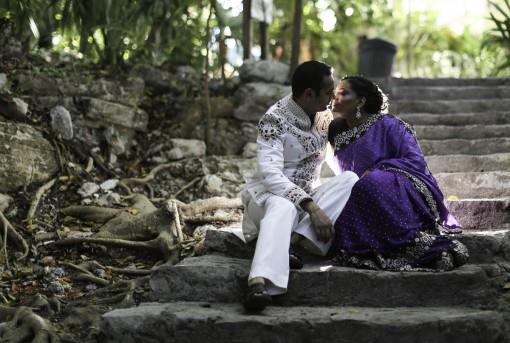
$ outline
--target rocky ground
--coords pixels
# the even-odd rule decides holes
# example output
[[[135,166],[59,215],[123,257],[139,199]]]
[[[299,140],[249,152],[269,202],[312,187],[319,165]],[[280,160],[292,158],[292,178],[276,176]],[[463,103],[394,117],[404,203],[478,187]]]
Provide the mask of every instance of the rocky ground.
[[[18,342],[32,341],[45,342],[57,337],[64,342],[95,342],[99,331],[100,315],[115,308],[130,307],[147,300],[148,273],[156,265],[168,262],[175,263],[185,257],[204,254],[203,240],[207,231],[239,221],[242,210],[238,196],[246,175],[253,171],[254,142],[257,124],[243,118],[255,108],[264,108],[289,88],[279,84],[279,92],[267,94],[269,87],[262,83],[240,87],[240,81],[211,82],[210,115],[211,143],[205,149],[205,101],[201,77],[190,67],[163,66],[159,68],[143,65],[115,70],[106,70],[54,54],[21,56],[14,44],[7,44],[0,59],[0,176],[0,212],[3,225],[1,262],[0,301],[3,305],[1,341]],[[247,94],[256,97],[245,101]]]

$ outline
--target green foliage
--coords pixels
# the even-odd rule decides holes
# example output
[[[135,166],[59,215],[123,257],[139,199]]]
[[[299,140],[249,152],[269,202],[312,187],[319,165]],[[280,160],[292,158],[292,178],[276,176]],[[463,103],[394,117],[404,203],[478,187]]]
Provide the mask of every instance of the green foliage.
[[[321,59],[334,66],[338,75],[357,73],[359,41],[363,37],[379,37],[397,44],[398,48],[394,70],[404,76],[422,76],[426,77],[447,76],[466,77],[510,74],[510,0],[493,0],[491,18],[494,28],[486,35],[482,46],[480,37],[468,31],[458,34],[446,27],[439,27],[435,24],[438,14],[428,10],[408,13],[405,8],[406,0],[304,0],[301,33],[302,59]],[[15,24],[16,34],[26,51],[43,48],[76,53],[93,62],[115,65],[125,61],[158,64],[166,63],[191,65],[200,70],[204,66],[205,52],[206,22],[212,1],[208,0],[0,0],[0,17],[7,18]],[[212,22],[212,40],[209,46],[213,52],[208,62],[214,76],[225,75],[224,70],[226,51],[224,47],[226,39],[233,38],[240,44],[242,35],[241,15],[233,17],[222,5],[223,1],[219,0],[214,3]],[[273,21],[268,30],[270,47],[274,56],[285,62],[290,61],[294,1],[274,0]],[[336,20],[336,24],[324,31],[325,12]],[[253,23],[256,43],[258,33],[257,24]],[[52,38],[61,38],[59,42],[52,42]]]
[[[494,24],[494,28],[485,36],[481,47],[490,51],[501,49],[505,52],[503,57],[504,62],[497,65],[497,71],[500,72],[506,69],[510,69],[510,4],[509,0],[504,0],[504,7],[494,2],[489,3],[494,7],[494,11],[490,13],[490,21]]]

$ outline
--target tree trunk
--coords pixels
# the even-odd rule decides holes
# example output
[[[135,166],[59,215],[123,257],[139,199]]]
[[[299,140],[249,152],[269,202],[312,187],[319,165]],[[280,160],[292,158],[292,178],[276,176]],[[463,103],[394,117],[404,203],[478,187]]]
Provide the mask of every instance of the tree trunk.
[[[211,119],[210,116],[211,110],[209,88],[209,57],[210,53],[209,44],[211,39],[210,32],[210,23],[213,13],[216,1],[217,0],[211,0],[209,13],[206,24],[206,30],[205,45],[206,53],[203,70],[204,72],[203,79],[204,77],[204,96],[206,104],[205,119],[205,130],[204,134],[206,147],[209,148],[211,140],[210,135],[210,123]],[[207,149],[208,151],[211,149]]]
[[[261,53],[261,57],[262,61],[267,59],[268,47],[268,39],[267,34],[268,24],[264,22],[260,22],[260,39]]]
[[[249,59],[251,55],[252,39],[251,11],[251,0],[243,0],[243,59]]]
[[[292,47],[290,68],[289,79],[291,79],[292,75],[298,64],[299,59],[300,47],[300,31],[302,18],[303,0],[295,0],[294,17],[293,25],[292,42]]]

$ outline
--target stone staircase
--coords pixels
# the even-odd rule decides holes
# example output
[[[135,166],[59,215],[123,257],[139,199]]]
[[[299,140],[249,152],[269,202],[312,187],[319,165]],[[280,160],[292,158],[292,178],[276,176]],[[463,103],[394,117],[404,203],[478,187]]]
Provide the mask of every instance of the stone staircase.
[[[387,84],[391,99],[390,112],[397,114],[403,119],[414,125],[423,151],[430,167],[446,197],[455,200],[449,201],[448,206],[463,224],[466,230],[475,229],[510,229],[510,108],[510,79],[497,79],[391,79]]]
[[[510,80],[492,79],[468,80],[444,79],[436,80],[408,79],[390,81],[392,104],[390,110],[414,125],[430,167],[446,196],[456,196],[447,204],[466,227],[465,233],[456,237],[468,246],[471,261],[457,270],[441,273],[405,272],[385,272],[332,266],[332,261],[309,260],[301,271],[291,271],[288,294],[274,298],[274,304],[259,315],[247,315],[240,304],[245,288],[253,246],[247,246],[232,233],[239,229],[239,225],[224,229],[207,231],[204,247],[208,253],[203,256],[188,258],[175,265],[163,265],[153,270],[150,281],[153,301],[134,308],[115,310],[104,315],[101,324],[102,342],[342,342],[377,343],[440,342],[510,343],[510,314],[497,306],[503,293],[502,287],[510,278],[510,129],[510,109]]]

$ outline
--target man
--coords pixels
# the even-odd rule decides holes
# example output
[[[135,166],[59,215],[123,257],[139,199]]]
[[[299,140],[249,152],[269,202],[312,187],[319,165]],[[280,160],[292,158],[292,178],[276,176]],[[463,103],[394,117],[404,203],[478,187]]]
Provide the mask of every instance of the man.
[[[319,187],[320,170],[326,154],[328,127],[332,119],[331,113],[325,110],[334,96],[334,82],[330,66],[318,61],[308,61],[297,67],[292,78],[292,94],[280,100],[263,115],[259,123],[259,134],[257,140],[257,172],[253,178],[248,181],[242,195],[245,210],[243,224],[243,230],[247,242],[255,238],[258,230],[258,237],[248,281],[248,290],[244,304],[247,310],[257,312],[262,310],[271,303],[271,295],[286,293],[289,275],[290,263],[299,268],[299,260],[293,254],[289,255],[292,234],[293,243],[301,240],[300,244],[309,246],[317,253],[323,255],[327,253],[333,233],[333,221],[338,217],[348,198],[352,187],[357,180],[356,174],[348,172],[335,177],[326,184]]]

